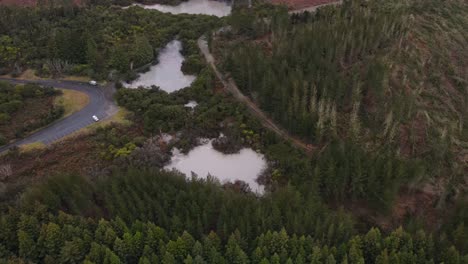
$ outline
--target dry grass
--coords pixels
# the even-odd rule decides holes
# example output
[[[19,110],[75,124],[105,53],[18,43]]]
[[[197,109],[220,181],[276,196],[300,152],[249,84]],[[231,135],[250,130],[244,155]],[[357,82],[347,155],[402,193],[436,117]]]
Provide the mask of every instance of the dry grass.
[[[88,82],[92,80],[89,77],[85,76],[66,76],[60,79],[64,80],[73,81]]]
[[[45,78],[38,76],[35,74],[35,70],[31,69],[26,69],[20,76],[16,77],[14,77],[10,74],[0,76],[1,77],[10,78],[14,78],[24,80],[38,80],[51,79],[49,78]],[[65,76],[57,79],[71,81],[89,82],[91,79],[86,76]]]
[[[19,76],[19,79],[30,80],[38,80],[42,79],[41,77],[37,76],[36,75],[34,70],[30,69],[28,69]]]
[[[89,102],[89,96],[85,93],[74,90],[62,89],[58,89],[62,91],[62,95],[61,95],[56,98],[55,99],[54,104],[60,106],[64,107],[64,117],[68,116],[84,108]]]
[[[21,74],[21,75],[17,77],[13,77],[13,76],[9,74],[0,76],[0,77],[9,78],[14,78],[24,80],[39,80],[44,79],[36,75],[34,70],[33,69],[29,69],[25,71]]]
[[[129,126],[133,123],[131,121],[127,119],[127,115],[128,116],[130,112],[128,110],[119,107],[118,111],[115,115],[108,119],[98,122],[95,123],[91,125],[84,129],[95,129],[99,127],[104,127],[112,123],[115,123],[120,124],[125,126]]]
[[[19,147],[21,152],[26,153],[43,150],[47,147],[46,146],[44,143],[40,142],[35,142],[33,143],[22,145]]]

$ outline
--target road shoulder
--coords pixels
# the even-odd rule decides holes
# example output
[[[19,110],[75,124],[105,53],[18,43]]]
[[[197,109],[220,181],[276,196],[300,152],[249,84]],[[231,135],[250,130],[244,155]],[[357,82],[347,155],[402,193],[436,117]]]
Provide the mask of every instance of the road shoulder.
[[[60,106],[64,108],[64,113],[62,118],[70,115],[74,113],[79,111],[88,105],[90,100],[89,96],[85,93],[75,90],[66,89],[58,88],[62,93],[62,94],[55,98],[54,104],[57,106]]]

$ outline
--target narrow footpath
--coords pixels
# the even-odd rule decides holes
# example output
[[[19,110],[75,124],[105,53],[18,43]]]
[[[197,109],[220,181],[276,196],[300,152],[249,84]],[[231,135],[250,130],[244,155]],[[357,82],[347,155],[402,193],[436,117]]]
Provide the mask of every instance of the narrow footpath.
[[[270,118],[254,103],[246,96],[241,92],[237,86],[232,78],[226,78],[217,68],[214,57],[210,52],[205,36],[203,36],[198,39],[198,45],[200,50],[203,54],[207,62],[210,66],[216,75],[218,79],[222,82],[224,89],[233,95],[237,100],[245,105],[252,115],[254,115],[261,122],[263,126],[272,131],[285,140],[290,142],[299,149],[303,150],[307,153],[313,152],[314,148],[313,146],[304,142],[299,139],[292,136],[286,130],[282,128],[278,125]]]

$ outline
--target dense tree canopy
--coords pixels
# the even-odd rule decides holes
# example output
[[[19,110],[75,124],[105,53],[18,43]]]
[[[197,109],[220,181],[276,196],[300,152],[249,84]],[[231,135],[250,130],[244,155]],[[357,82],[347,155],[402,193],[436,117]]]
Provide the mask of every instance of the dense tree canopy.
[[[235,80],[238,86],[276,120],[286,128],[310,142],[318,144],[339,138],[369,145],[368,149],[390,148],[400,156],[424,158],[440,168],[451,167],[442,161],[454,155],[454,162],[461,162],[461,149],[467,140],[464,122],[467,118],[466,105],[466,84],[460,83],[460,77],[466,74],[466,66],[450,59],[450,53],[457,53],[460,59],[466,61],[468,57],[468,50],[457,39],[466,39],[467,6],[457,1],[401,1],[394,2],[378,1],[346,1],[339,7],[324,7],[314,14],[307,13],[289,16],[284,10],[265,16],[260,12],[248,11],[235,13],[231,19],[232,30],[215,38],[212,44],[223,60],[222,66]],[[434,28],[427,24],[444,24],[447,28]],[[427,53],[435,54],[434,62],[426,57]],[[417,44],[427,46],[423,52]],[[454,140],[446,140],[448,136]],[[435,38],[430,37],[441,34]]]
[[[468,117],[466,81],[459,82],[466,73],[466,64],[450,59],[454,53],[463,61],[468,61],[468,49],[458,40],[467,39],[468,13],[467,4],[459,1],[345,1],[338,7],[330,6],[319,9],[316,13],[290,14],[279,8],[267,14],[262,6],[255,10],[239,10],[230,17],[230,27],[213,37],[212,48],[225,72],[234,79],[239,88],[282,126],[318,148],[324,148],[312,163],[313,169],[324,195],[340,201],[365,199],[380,208],[390,206],[400,186],[414,180],[450,177],[449,192],[462,192],[466,183],[466,165],[465,152],[468,136],[465,121]],[[299,185],[308,176],[294,182]]]
[[[192,179],[189,183],[184,177],[165,172],[131,170],[94,183],[75,176],[55,177],[40,187],[30,191],[23,199],[21,211],[13,209],[0,217],[0,257],[15,264],[21,260],[45,263],[163,263],[452,263],[463,263],[468,260],[453,246],[442,238],[435,238],[421,230],[412,235],[400,228],[386,235],[374,227],[362,235],[356,235],[352,223],[345,216],[328,212],[289,188],[260,199],[221,190],[215,182]],[[55,211],[59,209],[91,216],[87,218]],[[108,220],[98,218],[105,215]]]
[[[159,50],[168,42],[177,37],[183,42],[186,55],[197,54],[198,50],[189,47],[198,37],[219,23],[219,19],[207,16],[182,15],[176,16],[137,7],[125,9],[96,6],[85,8],[74,8],[71,13],[59,8],[47,9],[20,8],[0,6],[0,68],[7,70],[12,69],[13,64],[37,68],[41,74],[82,74],[105,78],[110,71],[115,70],[121,73],[128,73],[137,68],[151,62],[156,56]]]
[[[220,19],[206,16],[172,15],[135,7],[124,9],[109,6],[113,4],[128,5],[130,1],[88,1],[89,7],[25,8],[0,7],[0,68],[6,72],[26,67],[36,68],[41,75],[79,74],[119,80],[134,77],[134,73],[153,61],[161,47],[176,37],[183,42],[183,71],[198,75],[191,87],[169,94],[155,86],[150,89],[119,89],[114,96],[118,104],[131,111],[135,127],[127,130],[112,126],[98,129],[89,137],[99,144],[100,157],[111,165],[78,175],[72,172],[54,171],[54,175],[46,175],[23,193],[0,202],[0,263],[262,263],[447,263],[468,263],[466,200],[459,199],[437,228],[424,230],[411,215],[398,223],[409,223],[404,228],[375,229],[373,220],[359,221],[352,212],[342,209],[343,204],[355,203],[384,215],[390,211],[401,187],[444,173],[459,181],[465,170],[459,154],[465,143],[466,83],[462,77],[464,62],[446,59],[455,49],[462,58],[467,58],[465,44],[466,6],[455,0],[438,5],[435,1],[345,1],[341,7],[328,7],[313,14],[289,15],[284,8],[258,4],[251,9],[236,8],[227,20],[230,25],[219,31],[210,43],[224,71],[229,73],[244,93],[280,124],[314,146],[314,151],[309,157],[264,128],[238,103],[223,92],[213,74],[202,62],[195,39],[222,24]],[[184,152],[193,147],[199,137],[217,137],[223,132],[237,147],[247,146],[265,154],[269,166],[259,179],[268,189],[262,197],[222,184],[214,178],[201,179],[195,174],[188,178],[177,172],[161,169],[169,158],[168,151],[175,146]],[[20,108],[24,100],[54,92],[34,85],[16,86],[0,83],[0,120]],[[413,39],[421,40],[431,51],[447,46],[430,60],[418,53]],[[154,140],[161,133],[169,133],[178,138],[176,143],[160,144]],[[441,200],[461,194],[448,187]],[[197,101],[195,109],[185,106],[191,99]],[[39,166],[47,166],[54,161],[38,160]],[[22,155],[13,151],[6,155],[20,159]],[[443,82],[448,82],[453,89],[442,89]],[[23,173],[36,176],[33,168]],[[444,36],[428,38],[434,32]],[[153,148],[143,149],[149,140]],[[121,135],[133,129],[142,131]]]

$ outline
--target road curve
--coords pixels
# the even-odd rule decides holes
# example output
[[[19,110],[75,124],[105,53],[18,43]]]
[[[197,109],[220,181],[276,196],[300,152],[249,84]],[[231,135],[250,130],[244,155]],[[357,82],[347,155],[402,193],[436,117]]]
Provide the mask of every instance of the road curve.
[[[313,151],[314,147],[289,134],[287,131],[277,124],[270,118],[254,103],[246,96],[241,92],[232,78],[226,78],[217,68],[214,57],[210,52],[205,36],[203,36],[198,39],[198,46],[200,50],[204,56],[206,61],[211,67],[217,77],[222,83],[224,88],[229,92],[240,102],[244,104],[254,117],[255,116],[263,125],[263,126],[275,133],[287,141],[291,142],[296,148],[303,150],[307,153],[311,153]]]
[[[24,138],[9,144],[0,147],[0,152],[6,151],[12,147],[38,142],[48,145],[85,127],[95,122],[91,117],[95,115],[101,120],[111,117],[117,112],[117,107],[114,102],[112,97],[115,90],[111,85],[105,87],[97,86],[93,86],[84,82],[56,80],[23,80],[8,78],[0,78],[0,81],[6,81],[15,84],[35,83],[44,86],[81,91],[89,96],[89,103],[82,109],[62,119],[56,121],[42,129]]]

